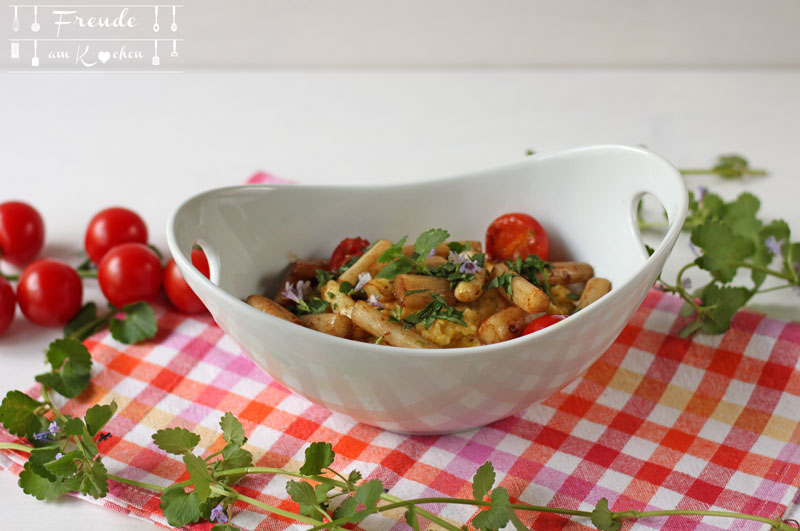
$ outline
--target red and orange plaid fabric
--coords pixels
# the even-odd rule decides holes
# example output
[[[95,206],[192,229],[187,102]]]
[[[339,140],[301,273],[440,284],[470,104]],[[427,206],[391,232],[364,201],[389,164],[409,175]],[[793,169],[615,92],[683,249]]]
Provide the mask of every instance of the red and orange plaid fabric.
[[[120,409],[107,427],[114,437],[99,444],[109,471],[132,479],[165,485],[188,478],[182,463],[158,450],[150,438],[157,429],[181,426],[200,434],[203,451],[209,454],[224,445],[217,422],[225,411],[231,411],[243,422],[257,465],[295,469],[301,465],[306,446],[312,441],[331,441],[337,456],[334,466],[344,472],[358,468],[366,478],[380,478],[393,494],[405,498],[428,496],[471,497],[471,476],[488,459],[494,464],[499,484],[508,489],[514,501],[589,510],[604,496],[613,510],[708,509],[743,511],[771,518],[780,517],[798,490],[800,470],[798,417],[800,413],[800,325],[740,311],[726,335],[680,339],[676,333],[686,322],[678,316],[679,299],[653,290],[614,344],[580,379],[546,400],[514,416],[478,430],[447,436],[402,436],[358,423],[297,397],[256,367],[209,317],[189,317],[158,307],[159,333],[154,340],[135,346],[120,345],[104,331],[86,341],[95,361],[92,385],[82,396],[65,404],[65,411],[81,415],[91,404],[116,400]],[[112,482],[110,496],[95,503],[166,526],[157,497],[148,491]],[[643,529],[762,529],[764,525],[720,518],[671,518],[650,518],[629,525]],[[248,476],[239,486],[246,494],[290,511],[299,510],[285,492],[286,477]],[[304,527],[244,505],[237,506],[232,523],[244,529],[283,529]],[[522,513],[521,518],[534,529],[594,529],[586,519]],[[461,525],[475,514],[470,506],[440,505],[430,510]],[[385,517],[372,516],[360,526],[366,529],[404,529],[401,513]],[[6,451],[3,464],[16,473],[25,456]]]

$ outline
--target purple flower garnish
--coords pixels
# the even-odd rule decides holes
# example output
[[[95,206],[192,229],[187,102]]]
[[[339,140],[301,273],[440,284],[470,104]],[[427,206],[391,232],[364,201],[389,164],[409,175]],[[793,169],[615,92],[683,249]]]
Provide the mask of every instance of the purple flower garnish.
[[[374,294],[370,294],[367,302],[372,306],[377,308],[384,309],[386,308],[378,299]]]
[[[220,503],[211,510],[210,516],[210,520],[219,522],[224,524],[228,522],[228,518],[224,510],[222,503]]]
[[[60,452],[57,452],[56,456],[55,454],[55,459],[57,460],[61,458],[64,454]]]
[[[681,282],[682,287],[686,290],[690,290],[692,286],[692,283],[690,278],[683,278]]]
[[[54,440],[49,432],[38,432],[34,434],[34,439],[38,441],[45,442]]]
[[[783,257],[781,248],[784,240],[777,241],[773,235],[771,235],[765,240],[765,244],[774,255],[779,258],[782,263],[784,259]]]
[[[54,436],[60,431],[60,427],[58,425],[56,421],[52,421],[49,425],[48,429],[49,433],[53,435]]]
[[[353,290],[354,294],[355,293],[361,290],[368,282],[372,280],[371,274],[367,272],[363,272],[358,275],[358,280]]]
[[[459,265],[459,272],[466,274],[474,274],[482,271],[482,267],[479,264],[464,253],[457,253],[451,250],[448,255],[448,261],[457,265]]]
[[[427,255],[427,257],[430,257],[435,256],[436,252],[436,248],[432,248],[430,252]]]
[[[689,241],[688,246],[691,252],[697,257],[701,256],[700,255],[696,248],[691,241]]]
[[[708,191],[708,188],[704,186],[699,186],[698,189],[697,202],[702,202],[704,198]]]
[[[306,280],[307,281],[300,280],[294,286],[288,282],[285,284],[285,288],[282,292],[283,296],[296,303],[300,303],[304,298],[306,293],[310,287],[310,281]]]

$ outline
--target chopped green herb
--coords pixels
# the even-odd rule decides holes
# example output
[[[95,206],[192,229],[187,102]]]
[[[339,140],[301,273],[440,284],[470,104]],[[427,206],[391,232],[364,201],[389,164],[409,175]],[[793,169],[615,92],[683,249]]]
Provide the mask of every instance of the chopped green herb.
[[[315,272],[316,279],[319,286],[324,286],[329,281],[335,279],[337,275],[334,273],[326,270],[320,269],[316,269]]]
[[[406,291],[404,294],[405,296],[426,292],[431,290],[429,289],[426,288],[422,289],[418,289]]]
[[[548,262],[543,260],[537,255],[529,255],[523,260],[519,258],[515,260],[506,262],[507,267],[523,277],[533,284],[541,289],[551,298],[550,289],[548,278],[548,271],[552,269],[552,265]],[[543,278],[540,281],[539,277]]]
[[[301,300],[295,307],[295,313],[298,315],[327,313],[329,306],[329,302],[326,301],[317,297],[313,297],[310,301]]]
[[[354,289],[354,285],[349,282],[345,281],[340,282],[339,292],[348,295],[352,293]]]
[[[503,275],[494,277],[488,284],[488,288],[499,288],[506,291],[509,297],[513,297],[513,291],[512,280],[514,275],[511,273],[504,273]]]
[[[454,307],[448,305],[444,299],[439,295],[435,293],[429,294],[433,300],[423,308],[411,314],[402,320],[405,328],[408,329],[420,323],[428,330],[436,320],[441,319],[446,320],[466,326],[466,322],[463,319],[463,313]]]

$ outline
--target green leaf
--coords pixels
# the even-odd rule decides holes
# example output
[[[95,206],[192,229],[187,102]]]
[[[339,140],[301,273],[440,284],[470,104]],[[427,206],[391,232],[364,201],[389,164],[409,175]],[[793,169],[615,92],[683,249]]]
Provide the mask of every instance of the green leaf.
[[[314,489],[308,482],[293,481],[289,481],[286,486],[286,490],[292,499],[300,505],[300,513],[304,515],[311,515],[314,511],[314,507],[318,506],[317,497]]]
[[[347,478],[348,483],[353,484],[357,482],[362,479],[362,474],[357,470],[352,470],[348,475],[348,480]]]
[[[8,432],[14,434],[31,438],[33,434],[41,428],[41,422],[34,412],[42,403],[37,401],[21,391],[14,390],[8,392],[0,405],[0,421]]]
[[[19,476],[18,484],[25,493],[33,496],[40,500],[51,500],[59,497],[66,492],[64,487],[60,481],[51,481],[33,472],[30,463],[26,463],[23,470]]]
[[[620,531],[622,526],[621,520],[613,517],[608,505],[608,500],[605,498],[601,498],[598,502],[590,517],[592,522],[599,531]]]
[[[352,293],[354,289],[355,286],[351,283],[346,281],[345,281],[340,282],[339,292],[348,295]]]
[[[157,322],[152,307],[144,301],[141,301],[136,303],[124,306],[122,310],[125,314],[125,319],[112,318],[109,327],[112,337],[118,341],[128,344],[133,344],[148,339],[153,338],[157,332]]]
[[[436,247],[447,240],[450,235],[448,231],[440,228],[434,228],[422,233],[417,239],[415,243],[414,250],[416,257],[424,258]]]
[[[371,509],[376,506],[381,494],[385,491],[382,483],[379,479],[374,479],[361,484],[357,489],[354,496],[356,502],[365,505],[366,509]]]
[[[376,276],[376,278],[394,279],[399,274],[406,274],[413,270],[418,265],[410,258],[402,255],[384,267]]]
[[[382,263],[390,262],[395,259],[403,255],[403,247],[407,239],[407,236],[403,236],[397,243],[393,244],[378,257],[377,262]]]
[[[91,436],[96,435],[107,423],[113,416],[117,409],[117,405],[115,401],[113,401],[109,404],[105,405],[95,405],[88,409],[85,416],[85,420],[88,431]]]
[[[105,497],[108,492],[108,482],[107,471],[101,460],[93,460],[90,465],[84,465],[83,470],[83,477],[81,484],[80,491],[84,494],[89,495],[96,499]]]
[[[502,487],[497,487],[492,492],[490,499],[492,504],[489,509],[478,513],[472,520],[473,525],[482,530],[495,530],[504,527],[509,521],[510,504],[508,492]]]
[[[709,271],[715,279],[725,283],[730,282],[734,278],[737,268],[732,262],[741,261],[755,252],[755,246],[750,239],[735,234],[727,224],[717,221],[708,221],[692,230],[691,242],[702,248],[705,252],[696,261],[697,265],[703,269]]]
[[[44,465],[48,472],[57,477],[61,478],[65,478],[76,473],[78,469],[76,459],[82,456],[82,452],[75,450],[65,454],[59,459],[49,462]]]
[[[30,470],[34,473],[50,481],[57,481],[58,478],[45,466],[54,461],[56,456],[59,452],[59,448],[56,446],[47,446],[49,447],[38,448],[34,449],[30,454],[27,462],[30,466]]]
[[[185,464],[199,501],[202,503],[208,498],[211,492],[210,488],[213,481],[213,478],[209,472],[205,461],[191,453],[185,453],[183,456],[184,465]]]
[[[679,311],[679,315],[683,317],[690,317],[694,312],[695,311],[693,306],[687,302],[684,302]]]
[[[301,473],[308,476],[320,474],[324,468],[328,467],[334,462],[335,454],[330,443],[322,442],[313,442],[305,451],[305,461],[300,470]]]
[[[732,319],[736,312],[746,304],[752,294],[748,289],[741,287],[719,286],[711,283],[703,288],[699,295],[704,307],[711,307],[704,315],[701,331],[711,334],[717,334],[725,332],[730,326]]]
[[[63,332],[64,336],[71,336],[81,341],[89,337],[104,326],[104,322],[97,319],[97,305],[93,302],[88,302],[83,306],[75,317],[64,327]]]
[[[353,495],[344,500],[341,505],[337,508],[333,515],[332,515],[334,519],[337,519],[349,517],[356,513],[357,503]]]
[[[253,466],[253,457],[250,452],[242,448],[233,448],[227,455],[223,454],[223,460],[218,463],[219,470],[228,470]],[[231,476],[231,481],[228,483],[234,483],[243,476]],[[229,447],[225,447],[226,451]]]
[[[64,396],[70,398],[78,396],[89,384],[91,377],[91,368],[92,362],[90,353],[84,344],[75,338],[68,337],[53,341],[48,347],[46,354],[47,359],[54,371],[36,376],[36,380],[52,388]]]
[[[152,436],[154,443],[161,449],[169,453],[181,455],[192,451],[196,445],[200,442],[200,436],[189,431],[183,428],[168,428],[156,431]]]
[[[84,434],[84,430],[85,426],[81,419],[72,417],[69,417],[62,427],[62,428],[67,435],[74,436],[80,436]]]
[[[162,492],[160,499],[161,501],[160,506],[164,515],[171,526],[178,527],[182,527],[188,524],[196,522],[200,517],[200,502],[197,496],[194,492],[186,493],[183,487],[179,485],[172,485]]]
[[[220,427],[223,431],[223,436],[226,443],[226,447],[237,448],[241,447],[247,440],[243,427],[239,420],[230,412],[226,412],[222,417],[220,421]]]
[[[493,487],[495,480],[495,472],[491,462],[486,462],[477,470],[472,480],[473,497],[476,500],[482,501],[484,498]]]

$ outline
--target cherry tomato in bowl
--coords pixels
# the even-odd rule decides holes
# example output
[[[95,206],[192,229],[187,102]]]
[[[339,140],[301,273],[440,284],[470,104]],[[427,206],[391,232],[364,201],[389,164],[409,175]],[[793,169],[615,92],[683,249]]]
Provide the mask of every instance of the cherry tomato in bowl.
[[[346,238],[339,243],[333,252],[330,261],[330,271],[335,272],[342,266],[354,257],[361,256],[369,245],[368,241],[359,237],[353,238]]]
[[[206,311],[206,307],[191,289],[180,272],[174,260],[171,258],[164,270],[163,283],[167,295],[172,304],[185,313],[199,313]],[[208,261],[206,255],[201,249],[193,249],[191,255],[192,264],[205,276],[209,278],[210,274]]]
[[[523,259],[532,254],[538,255],[542,260],[548,260],[549,252],[549,240],[546,232],[539,222],[530,215],[522,213],[509,213],[499,217],[492,222],[487,230],[486,237],[486,251],[490,258],[502,261],[508,260]]]
[[[0,258],[18,267],[22,267],[35,258],[42,248],[44,241],[44,222],[37,210],[27,203],[16,201],[9,201],[0,204]]]
[[[162,285],[162,266],[159,258],[153,250],[141,243],[125,243],[114,247],[105,254],[98,267],[98,281],[102,292],[111,304],[120,308],[125,305],[140,301],[149,301],[156,297]]]
[[[10,326],[14,319],[16,304],[16,298],[13,287],[7,279],[0,274],[0,335],[2,335]]]
[[[118,245],[132,242],[146,244],[148,239],[148,233],[146,225],[140,216],[131,210],[120,207],[113,207],[104,210],[95,215],[88,225],[84,241],[85,249],[89,257],[95,264],[99,264],[106,252]]]
[[[59,326],[68,323],[77,313],[81,309],[83,289],[81,278],[75,270],[67,264],[53,259],[43,259],[32,263],[24,269],[19,279],[17,287],[17,297],[21,311],[29,321],[44,326]]]
[[[551,315],[545,315],[535,319],[527,325],[523,331],[522,335],[527,335],[536,332],[552,325],[565,319],[568,316],[562,315],[555,314]]]

